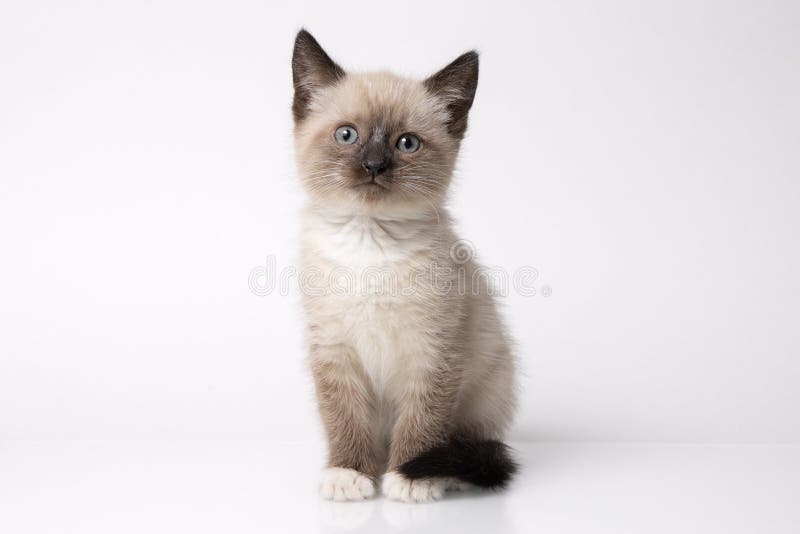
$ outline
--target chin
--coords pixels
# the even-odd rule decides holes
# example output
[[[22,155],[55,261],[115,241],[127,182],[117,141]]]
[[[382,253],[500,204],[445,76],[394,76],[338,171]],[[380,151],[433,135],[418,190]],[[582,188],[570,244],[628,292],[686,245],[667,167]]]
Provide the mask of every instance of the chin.
[[[429,196],[410,195],[396,184],[388,181],[380,183],[369,182],[353,183],[321,194],[312,190],[308,190],[312,203],[318,208],[335,212],[340,214],[367,215],[378,218],[425,218],[437,214],[444,200],[442,193]]]
[[[392,196],[392,191],[385,185],[373,182],[369,182],[367,183],[363,183],[353,186],[353,191],[357,198],[367,201],[375,201]]]
[[[411,198],[389,191],[382,192],[378,192],[373,196],[366,196],[360,200],[361,213],[368,214],[377,218],[392,218],[415,219],[427,218],[438,213],[439,206],[424,198]]]

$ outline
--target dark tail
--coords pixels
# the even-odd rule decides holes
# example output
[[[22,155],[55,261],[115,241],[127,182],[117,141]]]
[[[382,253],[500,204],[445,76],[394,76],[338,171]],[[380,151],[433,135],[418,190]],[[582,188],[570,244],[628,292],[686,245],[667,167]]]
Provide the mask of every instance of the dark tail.
[[[400,473],[411,479],[435,477],[453,477],[480,487],[495,489],[504,488],[516,472],[518,467],[511,455],[509,447],[500,441],[492,440],[477,441],[460,438],[453,438],[446,444],[432,448],[401,465],[399,469]]]

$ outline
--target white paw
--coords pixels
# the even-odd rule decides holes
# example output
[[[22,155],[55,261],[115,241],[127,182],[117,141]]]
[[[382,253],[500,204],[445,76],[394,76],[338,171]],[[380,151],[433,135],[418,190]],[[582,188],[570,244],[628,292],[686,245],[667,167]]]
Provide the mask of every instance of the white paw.
[[[392,471],[385,474],[382,483],[382,490],[384,495],[390,499],[411,503],[422,503],[429,502],[440,499],[444,495],[447,483],[444,479],[435,478],[411,480],[396,472]]]
[[[331,467],[323,469],[321,480],[319,486],[319,492],[321,497],[328,500],[341,501],[358,501],[370,498],[375,495],[375,485],[369,477],[355,470],[347,468]]]

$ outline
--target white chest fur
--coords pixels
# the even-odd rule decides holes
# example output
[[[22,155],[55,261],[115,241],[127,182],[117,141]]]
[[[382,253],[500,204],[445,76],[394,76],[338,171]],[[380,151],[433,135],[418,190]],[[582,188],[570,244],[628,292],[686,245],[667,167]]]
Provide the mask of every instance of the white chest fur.
[[[397,386],[407,380],[406,374],[420,354],[427,353],[424,346],[428,341],[424,314],[413,288],[409,285],[431,246],[431,221],[384,220],[366,216],[338,216],[313,214],[305,222],[306,267],[313,266],[331,286],[325,296],[316,299],[316,309],[327,318],[328,335],[354,348],[377,393],[383,398],[397,395]]]

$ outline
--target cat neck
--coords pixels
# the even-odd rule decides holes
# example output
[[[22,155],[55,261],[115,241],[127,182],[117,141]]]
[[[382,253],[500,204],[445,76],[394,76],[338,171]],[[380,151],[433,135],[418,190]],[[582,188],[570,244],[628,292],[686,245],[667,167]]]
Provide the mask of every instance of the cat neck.
[[[339,205],[330,205],[315,203],[309,203],[305,209],[306,213],[314,217],[331,221],[335,223],[354,219],[400,225],[414,226],[419,224],[439,226],[449,220],[448,212],[442,207],[431,206],[424,209],[403,209],[395,207],[382,207]]]
[[[441,235],[449,226],[449,217],[445,210],[440,210],[414,214],[381,214],[359,211],[345,210],[319,206],[309,206],[306,210],[306,236],[311,246],[319,253],[341,264],[366,266],[399,261],[421,253],[434,247],[436,242],[441,240]]]

